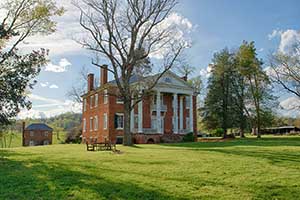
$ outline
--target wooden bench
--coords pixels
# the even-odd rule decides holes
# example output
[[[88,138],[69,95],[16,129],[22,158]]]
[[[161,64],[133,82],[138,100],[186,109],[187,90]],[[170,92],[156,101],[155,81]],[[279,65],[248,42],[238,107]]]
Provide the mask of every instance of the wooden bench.
[[[110,150],[115,151],[116,149],[116,144],[112,143],[108,141],[104,142],[100,142],[90,143],[91,144],[87,143],[86,142],[87,147],[87,151],[99,151]]]

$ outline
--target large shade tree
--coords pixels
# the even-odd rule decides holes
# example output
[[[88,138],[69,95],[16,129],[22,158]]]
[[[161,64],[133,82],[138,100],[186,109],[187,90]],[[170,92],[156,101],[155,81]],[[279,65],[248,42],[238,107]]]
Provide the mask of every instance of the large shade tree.
[[[63,13],[63,9],[56,6],[55,1],[49,0],[5,0],[1,5],[1,12],[5,14],[0,19],[0,125],[9,123],[9,119],[17,115],[21,108],[31,108],[31,102],[27,99],[26,90],[32,88],[35,83],[34,79],[40,71],[41,66],[47,62],[47,57],[48,51],[44,49],[34,50],[28,53],[20,52],[18,46],[25,41],[25,39],[36,34],[49,34],[55,31],[55,22],[51,20],[52,16],[60,15]]]
[[[124,145],[132,145],[132,137],[130,131],[130,112],[133,108],[144,96],[148,94],[165,72],[171,69],[177,62],[180,54],[187,45],[187,42],[180,39],[182,32],[178,31],[177,27],[167,22],[166,21],[177,3],[176,0],[96,0],[84,0],[81,2],[73,2],[79,9],[81,14],[80,19],[81,26],[87,31],[88,35],[85,39],[80,41],[83,46],[92,52],[95,56],[92,64],[101,68],[104,66],[100,62],[108,62],[108,70],[113,76],[116,82],[119,92],[119,96],[123,99],[124,105]],[[152,56],[161,56],[160,68],[156,63],[156,71],[158,75],[145,79],[145,76],[149,76],[155,71],[148,59]],[[139,80],[135,87],[130,84],[130,78],[138,73]]]

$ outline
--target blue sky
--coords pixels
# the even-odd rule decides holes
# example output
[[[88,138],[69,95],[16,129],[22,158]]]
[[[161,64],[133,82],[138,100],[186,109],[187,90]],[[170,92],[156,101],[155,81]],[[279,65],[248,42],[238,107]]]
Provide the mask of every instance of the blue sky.
[[[299,21],[300,17],[300,1],[294,0],[278,1],[280,0],[266,0],[262,1],[254,0],[250,1],[234,0],[180,0],[178,5],[175,10],[182,19],[188,20],[192,25],[192,31],[189,36],[192,40],[192,47],[186,53],[190,64],[197,68],[195,75],[202,74],[205,78],[206,68],[211,61],[214,52],[218,51],[226,47],[233,49],[238,47],[243,40],[251,41],[255,41],[259,58],[266,60],[267,56],[271,52],[279,50],[286,50],[290,44],[300,39],[300,25]],[[38,36],[29,40],[29,45],[35,47],[42,44],[50,49],[50,57],[51,61],[49,71],[43,70],[38,78],[39,83],[37,84],[30,97],[33,102],[33,109],[29,112],[22,112],[20,117],[29,116],[51,116],[68,110],[80,111],[80,106],[72,103],[66,95],[72,84],[77,83],[80,69],[84,65],[97,76],[99,74],[98,70],[91,65],[91,56],[72,40],[78,34],[80,34],[80,28],[76,19],[78,18],[78,12],[68,1],[58,1],[59,4],[64,6],[67,10],[66,14],[62,18],[56,19],[58,22],[58,32],[51,36],[44,38]],[[52,70],[56,67],[61,70]]]

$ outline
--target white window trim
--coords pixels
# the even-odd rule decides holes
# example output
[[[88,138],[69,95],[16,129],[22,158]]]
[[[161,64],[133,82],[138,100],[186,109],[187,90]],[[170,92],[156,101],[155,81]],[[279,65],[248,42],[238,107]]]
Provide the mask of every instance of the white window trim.
[[[124,113],[115,113],[115,115],[122,116],[123,116],[123,127],[117,127],[116,130],[124,130]]]
[[[106,88],[104,91],[104,97],[103,95],[104,100],[103,98],[103,104],[107,104],[109,100],[108,97],[108,92]]]
[[[93,107],[93,102],[94,96],[92,94],[90,97],[90,109],[94,108]]]
[[[90,117],[90,131],[93,131],[93,117]]]
[[[185,105],[186,109],[189,109],[190,107],[190,99],[188,99],[192,97],[186,96],[185,97]]]
[[[98,105],[98,101],[99,97],[98,99],[98,94],[95,94],[95,107],[99,106]]]
[[[103,116],[103,129],[106,130],[107,130],[108,121],[107,114],[108,113],[104,113]]]
[[[119,100],[119,97],[116,97],[116,104],[124,104],[124,101],[123,100]]]
[[[98,116],[95,116],[94,119],[94,130],[97,131],[98,129]]]
[[[85,113],[87,106],[87,101],[85,97],[83,100],[83,110]]]
[[[83,122],[83,132],[86,132],[86,119],[84,117]]]
[[[30,137],[34,137],[34,131],[29,131],[30,135]]]

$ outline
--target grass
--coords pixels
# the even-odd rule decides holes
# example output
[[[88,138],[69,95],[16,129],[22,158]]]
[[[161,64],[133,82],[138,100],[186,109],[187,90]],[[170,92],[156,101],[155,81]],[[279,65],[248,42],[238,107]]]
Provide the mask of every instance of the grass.
[[[300,195],[300,137],[269,137],[258,140],[254,138],[240,139],[226,142],[190,143],[151,145],[138,145],[134,147],[117,146],[123,154],[114,154],[110,152],[87,152],[84,145],[59,145],[32,147],[23,147],[0,150],[0,199],[284,199],[299,199]]]

